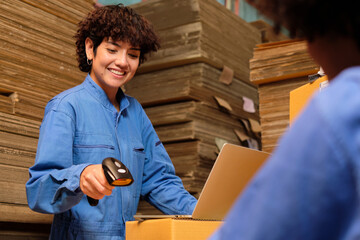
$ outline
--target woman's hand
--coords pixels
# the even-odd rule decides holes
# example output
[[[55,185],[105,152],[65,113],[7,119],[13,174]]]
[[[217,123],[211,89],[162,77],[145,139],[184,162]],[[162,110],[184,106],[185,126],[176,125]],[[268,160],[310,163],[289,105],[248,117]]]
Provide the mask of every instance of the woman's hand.
[[[95,165],[90,165],[86,167],[83,171],[80,176],[80,187],[83,193],[88,196],[94,199],[102,199],[105,195],[110,196],[114,187],[115,186],[112,186],[108,183],[103,171],[102,165],[101,164],[97,164]]]

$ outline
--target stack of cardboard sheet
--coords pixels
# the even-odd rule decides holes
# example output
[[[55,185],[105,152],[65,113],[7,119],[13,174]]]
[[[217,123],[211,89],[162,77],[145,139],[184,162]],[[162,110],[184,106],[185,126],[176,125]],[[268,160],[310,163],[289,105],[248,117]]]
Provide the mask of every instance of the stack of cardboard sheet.
[[[125,87],[127,93],[136,97],[141,102],[144,107],[172,103],[172,102],[187,101],[191,100],[200,101],[211,107],[216,108],[220,105],[232,115],[242,118],[256,118],[257,114],[244,110],[244,98],[252,99],[255,105],[258,103],[257,94],[257,88],[239,79],[230,76],[229,80],[229,84],[222,82],[225,71],[222,71],[204,63],[193,63],[195,64],[184,65],[136,75],[134,79]]]
[[[1,201],[0,206],[1,212],[4,213],[0,217],[1,222],[8,222],[45,223],[51,222],[52,217],[49,215],[38,214],[33,212],[27,207],[27,203],[25,191],[25,184],[29,177],[27,168],[34,164],[39,125],[41,124],[37,121],[28,119],[12,114],[0,112],[0,157],[1,161],[0,166],[0,187],[2,190],[0,193],[0,197]]]
[[[201,102],[193,101],[181,102],[146,108],[146,112],[152,121],[159,136],[166,148],[174,164],[177,174],[181,177],[186,188],[193,193],[199,193],[207,177],[218,152],[217,141],[223,141],[237,144],[241,144],[239,138],[236,134],[235,130],[242,133],[246,132],[243,123],[233,116],[227,113],[219,111],[218,109],[209,107]]]
[[[223,143],[227,142],[254,147],[259,147],[260,139],[257,87],[250,82],[249,60],[252,56],[253,49],[261,40],[260,31],[227,9],[215,0],[154,0],[132,5],[133,8],[151,21],[161,40],[161,49],[148,57],[148,61],[141,65],[137,74],[125,87],[126,93],[136,98],[143,105],[159,136],[170,156],[174,164],[176,172],[181,178],[186,189],[196,196],[200,193],[220,149]],[[140,203],[139,211],[143,213],[147,212]]]
[[[94,5],[91,0],[68,1],[56,0],[2,0],[0,6],[0,71],[1,75],[0,86],[0,210],[0,221],[2,225],[0,232],[0,239],[11,239],[26,238],[47,239],[48,224],[52,222],[52,216],[36,213],[30,210],[27,205],[25,189],[25,184],[29,177],[28,168],[34,163],[40,124],[46,103],[54,96],[64,90],[74,86],[83,81],[85,75],[78,70],[75,55],[75,42],[73,38],[78,23]]]
[[[0,23],[0,46],[1,52],[0,65],[0,69],[2,77],[0,84],[0,94],[4,96],[11,96],[12,93],[16,93],[16,97],[12,99],[15,106],[12,113],[29,118],[38,120],[42,119],[43,110],[46,103],[52,96],[81,82],[83,78],[77,67],[74,40],[72,37],[75,33],[77,23],[89,10],[92,6],[89,1],[83,0],[76,3],[55,0],[49,1],[25,0],[15,0],[17,1],[3,0],[0,9],[2,17]]]
[[[313,60],[308,53],[305,41],[297,40],[288,40],[273,43],[261,44],[254,49],[254,56],[250,61],[250,76],[253,83],[259,85],[259,110],[260,114],[262,150],[268,152],[272,152],[277,145],[278,140],[286,130],[289,124],[289,92],[303,85],[308,82],[308,75],[314,74],[319,71],[319,66]]]
[[[222,69],[225,65],[234,71],[234,76],[242,81],[249,82],[249,65],[248,61],[252,56],[254,44],[260,43],[260,33],[258,29],[249,24],[226,8],[215,0],[186,0],[182,1],[170,0],[152,0],[133,5],[132,6],[136,11],[143,15],[152,22],[161,39],[162,48],[155,54],[150,57],[151,61],[146,62],[140,67],[140,72],[147,72],[191,63],[204,62],[218,69]]]

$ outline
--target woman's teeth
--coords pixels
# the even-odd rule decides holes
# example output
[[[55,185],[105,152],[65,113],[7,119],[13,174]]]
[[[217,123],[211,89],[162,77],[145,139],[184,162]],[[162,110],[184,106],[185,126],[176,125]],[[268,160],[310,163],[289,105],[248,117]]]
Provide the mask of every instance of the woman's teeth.
[[[118,75],[125,75],[125,72],[123,71],[119,71],[112,69],[110,69],[111,72]]]

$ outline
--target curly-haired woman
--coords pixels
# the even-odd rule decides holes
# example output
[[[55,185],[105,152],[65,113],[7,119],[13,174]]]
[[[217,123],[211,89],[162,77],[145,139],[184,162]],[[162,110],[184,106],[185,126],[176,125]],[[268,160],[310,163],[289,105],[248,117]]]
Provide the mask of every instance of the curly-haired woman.
[[[247,0],[274,21],[277,30],[281,26],[285,26],[292,36],[304,38],[308,44],[308,51],[317,63],[323,68],[329,79],[329,85],[314,96],[305,110],[279,142],[279,146],[245,191],[238,199],[222,227],[210,239],[264,239],[268,240],[295,239],[309,240],[314,239],[360,239],[360,88],[360,0]]]
[[[125,239],[125,222],[133,219],[141,196],[166,214],[191,214],[196,204],[196,199],[185,190],[179,177],[175,175],[174,168],[166,151],[140,104],[133,98],[124,94],[120,87],[132,79],[138,67],[145,59],[145,54],[155,51],[159,48],[159,41],[150,23],[143,17],[130,8],[122,5],[113,5],[95,9],[80,23],[76,36],[77,56],[80,70],[89,73],[82,84],[63,92],[52,99],[46,107],[43,121],[41,125],[35,164],[29,170],[30,178],[26,185],[29,208],[39,212],[55,214],[50,239]],[[119,159],[127,166],[134,178],[134,184],[121,188],[114,188],[107,183],[101,164],[102,160],[108,157]],[[97,206],[90,206],[86,196],[101,200]]]

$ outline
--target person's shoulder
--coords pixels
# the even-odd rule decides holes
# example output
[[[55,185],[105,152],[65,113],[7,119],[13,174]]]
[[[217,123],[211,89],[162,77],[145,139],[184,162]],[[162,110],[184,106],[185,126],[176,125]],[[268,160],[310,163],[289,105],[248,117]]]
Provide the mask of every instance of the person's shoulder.
[[[124,93],[124,97],[126,98],[129,103],[129,106],[127,106],[131,109],[143,110],[141,103],[134,97],[128,95]]]
[[[345,70],[341,72],[338,76],[331,80],[328,87],[318,92],[314,98],[313,105],[315,105],[315,110],[319,112],[325,122],[326,121],[333,128],[341,129],[349,127],[348,123],[356,119],[360,120],[360,112],[355,110],[360,108],[360,67],[354,67]]]
[[[346,86],[345,83],[346,82],[354,82],[358,84],[360,81],[360,66],[354,66],[356,67],[351,67],[344,70],[337,75],[333,80],[334,85],[342,85]]]
[[[78,95],[85,91],[84,90],[83,83],[72,88],[66,90],[53,97],[47,104],[45,111],[45,113],[51,110],[60,111],[67,111],[73,104],[74,106],[76,99],[80,96]]]
[[[141,103],[135,98],[126,94],[124,94],[125,98],[127,99],[129,103],[127,107],[127,111],[129,115],[129,116],[133,116],[136,121],[143,121],[144,119],[148,119],[147,115]]]
[[[348,104],[360,103],[360,94],[358,94],[360,89],[360,66],[358,67],[354,67],[346,69],[339,73],[335,78],[331,80],[329,85],[325,89],[320,91],[317,95],[321,104],[332,108],[332,111],[338,110],[342,110]]]

